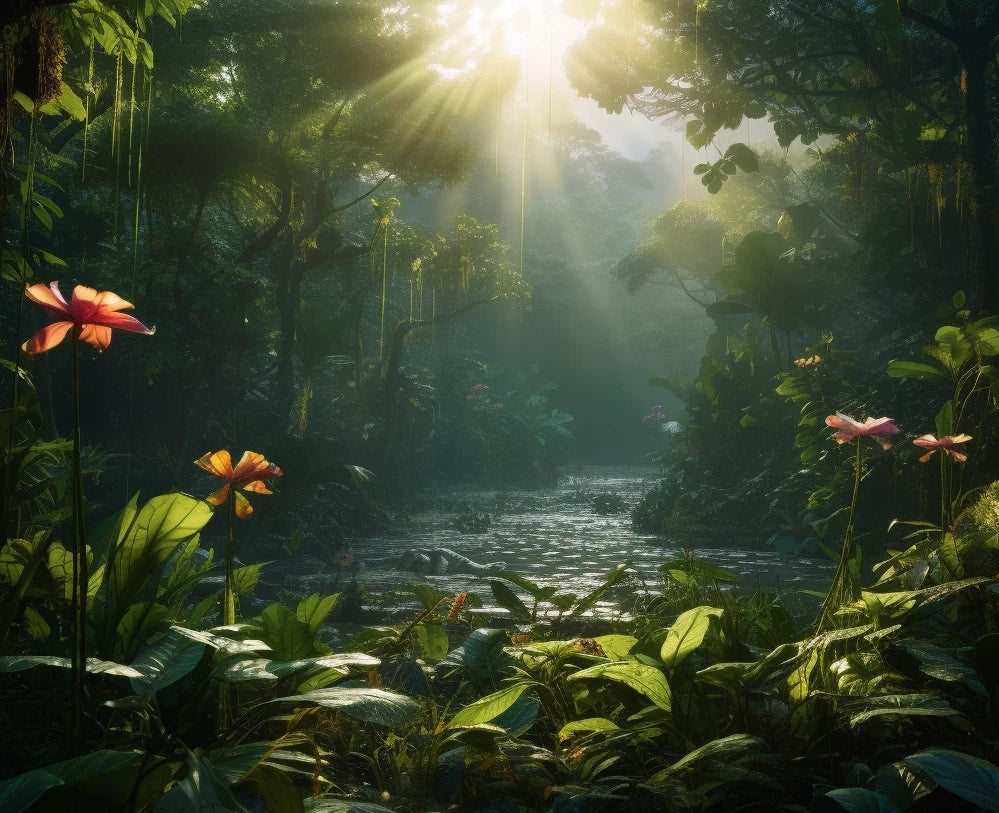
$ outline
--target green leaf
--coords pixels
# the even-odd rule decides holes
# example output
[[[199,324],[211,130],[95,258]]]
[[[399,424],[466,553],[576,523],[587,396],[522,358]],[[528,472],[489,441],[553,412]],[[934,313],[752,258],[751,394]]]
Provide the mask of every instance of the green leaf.
[[[301,600],[296,609],[296,618],[307,626],[312,634],[316,633],[326,618],[335,606],[340,594],[339,593],[321,597],[318,593],[311,595]]]
[[[0,783],[0,809],[8,813],[20,813],[27,810],[49,789],[64,784],[61,779],[43,770],[34,770],[27,773],[16,776]]]
[[[927,775],[940,786],[959,797],[990,811],[999,811],[999,767],[985,760],[948,749],[931,747],[908,757],[903,760],[905,764],[918,769]]]
[[[0,783],[0,809],[7,813],[17,813],[28,810],[49,789],[62,785],[73,787],[87,786],[86,791],[103,783],[127,785],[132,777],[122,774],[138,767],[140,756],[139,752],[100,750],[85,755],[16,776]]]
[[[142,649],[131,665],[139,674],[131,682],[133,690],[138,694],[154,693],[173,684],[192,672],[200,662],[204,654],[205,645],[183,635],[175,628],[171,628],[164,636],[154,643],[149,644]]]
[[[528,689],[528,685],[524,683],[517,683],[481,698],[466,706],[457,713],[448,724],[449,728],[469,727],[488,722],[494,719],[513,706],[523,693]]]
[[[261,562],[237,568],[233,570],[233,584],[237,596],[250,595],[258,583],[263,568],[272,562]]]
[[[449,645],[448,635],[440,625],[423,622],[415,627],[414,631],[421,650],[429,660],[441,660],[447,656]]]
[[[342,710],[351,716],[364,721],[391,727],[403,725],[411,720],[420,708],[417,702],[404,695],[366,687],[337,687],[312,691],[304,694],[278,698],[268,702],[275,703],[292,703],[300,706],[313,705]]]
[[[0,673],[9,673],[23,671],[42,665],[64,668],[71,668],[71,659],[62,657],[41,655],[0,656]],[[105,674],[126,677],[140,677],[138,671],[130,666],[94,658],[87,658],[87,672],[94,674]]]
[[[989,692],[978,679],[978,674],[975,669],[962,663],[945,650],[927,641],[917,639],[899,642],[896,646],[907,652],[920,662],[920,671],[936,679],[948,682],[961,682],[982,696],[989,697]]]
[[[314,635],[308,624],[299,619],[296,614],[282,604],[276,603],[268,606],[261,614],[262,630],[262,639],[271,647],[278,658],[285,659],[295,659],[315,654]]]
[[[758,158],[755,152],[745,144],[741,143],[734,143],[729,146],[723,157],[731,161],[743,172],[750,173],[759,171],[760,167]]]
[[[893,360],[888,363],[887,373],[890,377],[899,378],[910,378],[928,381],[948,387],[953,387],[953,382],[950,377],[937,368],[923,363],[900,360]]]
[[[257,640],[238,640],[217,634],[212,631],[193,630],[175,625],[170,628],[180,635],[197,642],[202,643],[227,654],[238,654],[269,650],[270,648],[267,643]]]
[[[667,711],[671,710],[671,691],[666,678],[659,669],[630,660],[600,664],[582,670],[571,675],[568,680],[595,679],[604,679],[623,683],[649,699],[657,706]]]
[[[826,796],[830,797],[841,806],[852,813],[901,813],[901,809],[887,797],[880,793],[864,788],[853,787],[849,788],[840,788],[827,792]]]
[[[710,629],[711,619],[719,617],[723,612],[719,609],[707,606],[701,606],[683,612],[670,628],[661,649],[661,658],[667,669],[672,670],[703,643],[704,638]]]
[[[850,705],[850,709],[859,708],[864,709],[850,716],[850,725],[855,726],[876,717],[889,715],[916,716],[934,716],[938,717],[961,716],[960,712],[954,709],[942,699],[928,694],[908,694],[906,695],[886,695],[867,698],[862,702]]]
[[[612,634],[596,637],[594,640],[601,648],[607,657],[612,660],[624,660],[638,640],[636,637],[630,635]]]
[[[124,514],[118,544],[113,554],[109,578],[110,619],[116,626],[126,607],[145,599],[153,599],[163,565],[179,545],[187,541],[202,529],[213,516],[212,507],[206,502],[183,494],[175,493],[155,497],[148,501],[126,526],[128,514]]]
[[[499,581],[492,580],[488,583],[496,601],[500,606],[510,611],[516,619],[531,619],[532,613],[510,587]]]
[[[163,631],[169,625],[170,611],[165,607],[155,602],[143,602],[129,606],[116,627],[116,636],[113,644],[112,653],[115,658],[128,659],[134,655],[138,647],[155,633]]]
[[[394,813],[393,810],[376,804],[332,797],[313,797],[305,800],[304,805],[305,813]]]
[[[953,434],[953,406],[952,401],[947,400],[935,417],[935,424],[936,434],[939,439]]]
[[[671,775],[678,773],[693,766],[701,760],[708,759],[729,761],[740,754],[765,752],[767,747],[764,739],[746,734],[735,734],[724,738],[713,740],[695,749],[650,778],[651,783],[660,783]]]
[[[560,742],[570,739],[578,732],[587,732],[619,730],[619,727],[611,720],[604,718],[587,718],[584,719],[572,721],[563,726],[558,733],[558,738]]]

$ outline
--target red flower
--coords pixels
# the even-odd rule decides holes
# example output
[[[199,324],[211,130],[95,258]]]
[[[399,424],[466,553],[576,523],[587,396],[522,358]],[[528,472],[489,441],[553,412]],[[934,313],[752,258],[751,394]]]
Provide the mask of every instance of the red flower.
[[[872,436],[886,450],[891,448],[891,444],[880,436],[895,434],[900,432],[893,419],[886,417],[876,419],[868,417],[863,424],[844,414],[838,413],[828,416],[825,420],[826,424],[839,430],[833,436],[840,445],[861,436]]]
[[[98,292],[94,289],[79,285],[74,288],[71,302],[67,303],[59,290],[58,282],[53,281],[48,286],[37,284],[25,288],[25,296],[62,319],[43,328],[22,345],[22,349],[30,354],[43,353],[58,345],[65,337],[71,328],[77,328],[79,339],[102,350],[110,345],[112,328],[153,335],[155,328],[148,328],[132,316],[119,312],[135,306],[109,291]]]
[[[920,462],[927,462],[935,451],[940,450],[951,456],[958,462],[963,462],[967,460],[967,455],[957,451],[955,447],[963,444],[972,439],[970,435],[962,434],[955,436],[945,436],[937,439],[933,434],[927,434],[914,440],[913,444],[930,450],[920,458]]]
[[[207,498],[208,502],[216,506],[221,505],[228,497],[230,488],[264,494],[271,494],[262,480],[283,476],[281,469],[268,461],[259,453],[246,451],[234,469],[228,450],[221,450],[213,454],[205,454],[194,463],[210,473],[227,481],[225,485]],[[242,518],[247,517],[253,510],[246,498],[237,490],[234,494],[236,515]]]

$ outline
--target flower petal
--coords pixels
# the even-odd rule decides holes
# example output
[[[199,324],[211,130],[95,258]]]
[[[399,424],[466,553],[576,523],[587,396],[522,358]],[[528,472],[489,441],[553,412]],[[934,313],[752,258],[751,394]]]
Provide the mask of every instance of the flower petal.
[[[29,354],[38,354],[48,351],[62,342],[68,332],[74,325],[69,321],[59,321],[51,324],[41,329],[22,345],[22,349]]]
[[[265,483],[261,480],[256,480],[240,486],[240,488],[245,491],[264,494],[273,494],[273,492],[268,489]]]
[[[84,342],[94,346],[101,350],[105,349],[109,346],[112,336],[112,332],[110,327],[94,324],[84,324],[81,328],[79,339]]]
[[[233,475],[230,453],[224,449],[214,453],[207,453],[195,461],[195,465],[216,476],[226,479],[231,479]]]
[[[967,455],[957,451],[953,449],[945,449],[946,453],[950,455],[958,462],[965,462],[967,459]]]
[[[41,283],[29,286],[25,290],[25,296],[30,300],[40,305],[55,314],[63,317],[70,316],[72,312],[70,307],[59,290],[57,281],[53,281],[47,286]]]
[[[218,506],[224,503],[228,496],[230,488],[228,483],[205,499],[206,501],[213,505]]]
[[[123,299],[113,292],[109,291],[104,291],[98,293],[94,300],[95,304],[103,311],[118,311],[126,309],[134,309],[134,305]]]
[[[936,449],[932,449],[918,459],[919,461],[924,463],[928,461],[932,456],[935,453]]]
[[[102,310],[90,319],[87,324],[91,323],[111,328],[119,329],[149,335],[155,334],[156,328],[146,326],[136,318],[129,315],[115,312]]]
[[[253,512],[253,509],[246,497],[236,490],[234,493],[235,503],[235,513],[240,518],[245,518]]]

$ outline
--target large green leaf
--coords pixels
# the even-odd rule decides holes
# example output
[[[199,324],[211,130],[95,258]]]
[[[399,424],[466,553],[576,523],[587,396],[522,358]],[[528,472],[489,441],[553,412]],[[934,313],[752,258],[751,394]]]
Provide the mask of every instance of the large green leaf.
[[[262,627],[262,638],[274,651],[275,656],[282,659],[294,659],[306,657],[315,654],[314,634],[307,623],[299,619],[296,614],[282,604],[276,603],[266,607],[261,615]]]
[[[927,641],[921,640],[906,640],[896,643],[897,646],[916,658],[920,663],[920,671],[936,679],[948,682],[961,682],[984,697],[989,697],[989,693],[979,680],[976,670],[960,661],[947,651]]]
[[[679,616],[669,630],[661,649],[661,658],[667,669],[672,670],[701,645],[710,628],[712,618],[718,617],[723,613],[720,609],[707,606],[700,606],[686,611]]]
[[[449,728],[469,727],[488,722],[494,719],[511,707],[529,687],[525,684],[519,682],[477,700],[462,709],[454,716],[449,724]]]
[[[667,711],[671,710],[671,691],[665,676],[659,669],[629,660],[596,665],[572,674],[568,680],[593,679],[604,679],[623,683],[649,699],[657,706]]]
[[[296,609],[296,617],[305,624],[313,634],[317,632],[323,622],[335,606],[340,594],[339,593],[326,596],[315,594],[309,596],[301,600]]]
[[[999,812],[999,767],[985,760],[948,749],[932,747],[905,758],[903,762],[922,771],[940,786],[952,793],[988,811]]]
[[[670,776],[692,767],[702,760],[709,759],[715,760],[719,759],[730,760],[741,754],[752,753],[758,754],[766,751],[766,744],[764,740],[758,737],[745,734],[735,734],[727,737],[713,740],[695,749],[650,778],[650,782],[658,783]]]
[[[169,626],[170,612],[165,606],[154,602],[148,601],[130,605],[117,624],[115,637],[112,648],[112,656],[124,660],[133,657],[139,646],[153,635]]]
[[[826,796],[830,797],[842,807],[851,813],[901,813],[901,809],[890,800],[887,796],[866,788],[853,787],[849,788],[840,788],[827,792]]]
[[[205,644],[192,640],[179,632],[176,628],[172,628],[159,640],[144,647],[131,665],[140,674],[130,682],[136,694],[154,693],[173,684],[194,670],[204,655]]]
[[[578,732],[584,732],[589,733],[597,731],[606,731],[619,730],[619,726],[612,721],[605,718],[587,718],[569,722],[561,728],[558,734],[558,738],[560,742],[570,739]]]
[[[447,656],[449,647],[449,641],[446,631],[438,624],[425,622],[416,626],[414,631],[421,650],[426,658],[433,660],[441,660]]]
[[[607,657],[612,660],[624,660],[638,641],[636,637],[630,635],[612,634],[596,637],[594,640],[601,648]]]
[[[207,502],[182,494],[174,493],[154,497],[141,508],[127,527],[122,526],[119,541],[113,553],[109,581],[109,599],[112,610],[110,619],[116,626],[126,607],[145,599],[153,598],[162,567],[176,548],[201,530],[213,516],[213,509]]]
[[[269,645],[262,641],[256,640],[238,640],[217,634],[211,630],[206,631],[200,630],[193,630],[175,625],[170,628],[179,635],[194,641],[205,644],[228,654],[238,654],[262,651],[266,651],[270,649]]]
[[[333,797],[312,797],[304,801],[304,813],[394,813],[391,809],[371,803]]]
[[[337,687],[312,691],[304,694],[278,698],[269,702],[276,703],[293,703],[297,705],[318,705],[328,708],[341,709],[351,716],[364,721],[387,726],[398,726],[409,722],[419,709],[419,704],[407,696],[378,689],[363,687]]]
[[[953,387],[953,380],[938,368],[928,364],[903,360],[893,360],[888,363],[887,373],[890,377],[901,378],[910,378],[928,381],[948,387]]]
[[[945,717],[962,715],[941,698],[926,694],[909,694],[905,695],[886,695],[867,698],[862,702],[850,704],[849,711],[853,712],[849,720],[852,727],[875,717],[889,715],[916,716],[932,716]]]
[[[34,770],[27,773],[16,776],[0,783],[0,809],[7,813],[20,813],[27,810],[49,789],[64,784],[60,778],[43,770]]]
[[[62,657],[41,655],[36,656],[28,655],[21,656],[10,656],[0,657],[0,673],[8,673],[22,671],[44,665],[65,668],[71,668],[71,659]],[[105,674],[132,678],[141,676],[139,672],[133,667],[110,661],[87,658],[87,672],[94,674]]]
[[[350,668],[354,666],[370,669],[379,665],[381,661],[375,657],[362,653],[344,653],[327,655],[304,659],[277,661],[260,658],[240,658],[219,666],[219,674],[228,681],[276,680],[295,673],[316,668],[337,671],[341,677],[349,674]]]
[[[502,582],[494,580],[490,580],[489,584],[494,598],[500,606],[510,611],[514,618],[521,620],[526,620],[531,619],[532,613],[511,588]]]

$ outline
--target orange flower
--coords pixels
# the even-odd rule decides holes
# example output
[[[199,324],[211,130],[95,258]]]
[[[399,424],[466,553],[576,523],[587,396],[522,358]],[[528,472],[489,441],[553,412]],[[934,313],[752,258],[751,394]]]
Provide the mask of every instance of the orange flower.
[[[210,473],[227,481],[225,485],[207,498],[208,502],[216,506],[225,502],[231,488],[264,494],[271,494],[262,480],[283,476],[281,469],[268,461],[259,453],[246,451],[234,469],[229,452],[223,449],[213,454],[205,454],[194,463]],[[234,494],[236,515],[242,518],[247,517],[253,510],[245,496],[237,490]]]
[[[460,613],[467,599],[467,593],[463,592],[456,596],[446,620],[449,623],[455,623],[458,621]]]
[[[932,434],[927,434],[914,440],[913,444],[930,450],[920,458],[920,462],[927,462],[935,451],[940,450],[950,455],[958,462],[963,462],[967,461],[967,455],[957,451],[955,447],[972,439],[970,435],[962,434],[955,436],[945,436],[938,439]]]
[[[800,358],[793,361],[793,364],[798,367],[804,367],[811,366],[822,361],[821,356],[817,355],[813,355],[806,358]]]
[[[25,291],[26,297],[62,319],[43,328],[22,345],[22,349],[30,354],[39,354],[50,350],[62,341],[71,328],[77,328],[79,339],[102,350],[110,344],[112,327],[152,336],[156,328],[148,328],[132,316],[119,312],[135,306],[109,291],[98,292],[94,289],[79,285],[74,288],[71,302],[67,303],[59,290],[58,282],[54,281],[47,286],[40,284],[28,286]]]
[[[879,436],[899,433],[899,429],[895,424],[893,419],[886,417],[876,419],[868,417],[863,424],[844,414],[838,413],[828,416],[825,420],[826,424],[839,430],[833,436],[840,445],[861,436],[873,436],[882,447],[886,450],[891,448],[891,444]]]

